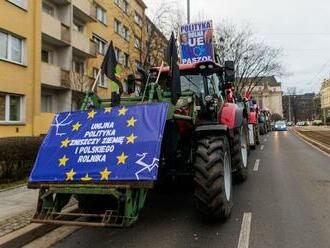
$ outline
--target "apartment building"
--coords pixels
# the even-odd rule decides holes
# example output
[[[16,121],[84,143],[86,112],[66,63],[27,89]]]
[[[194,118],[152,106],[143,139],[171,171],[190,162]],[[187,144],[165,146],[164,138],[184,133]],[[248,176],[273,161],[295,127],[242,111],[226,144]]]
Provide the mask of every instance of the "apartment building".
[[[322,114],[323,122],[329,124],[330,122],[330,79],[326,80],[322,83],[322,84],[320,92],[321,110]]]
[[[121,80],[125,91],[127,77],[136,73],[137,66],[144,66],[151,62],[158,63],[153,57],[162,58],[163,54],[154,50],[163,51],[167,41],[165,37],[151,24],[145,13],[146,6],[142,0],[17,0],[0,1],[0,68],[1,72],[0,77],[0,137],[15,136],[38,136],[46,133],[53,117],[55,112],[69,111],[78,109],[81,103],[82,95],[93,83],[98,71],[110,40],[114,42],[115,50],[120,70]],[[102,74],[97,83],[97,93],[103,97],[109,96],[109,81]],[[149,45],[154,43],[155,37],[161,40],[161,46]],[[150,26],[157,30],[151,38]]]

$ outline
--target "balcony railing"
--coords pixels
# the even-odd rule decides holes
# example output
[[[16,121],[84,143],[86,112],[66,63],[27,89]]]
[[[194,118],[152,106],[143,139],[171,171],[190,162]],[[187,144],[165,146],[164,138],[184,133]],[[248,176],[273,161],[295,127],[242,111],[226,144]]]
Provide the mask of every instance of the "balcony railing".
[[[96,21],[96,7],[91,3],[87,0],[72,0],[72,1],[74,8],[74,12],[75,16],[80,17],[82,20],[87,22]]]
[[[88,57],[96,57],[97,53],[97,46],[95,42],[91,40],[84,34],[80,32],[74,31],[72,33],[72,45],[74,49],[79,56]]]

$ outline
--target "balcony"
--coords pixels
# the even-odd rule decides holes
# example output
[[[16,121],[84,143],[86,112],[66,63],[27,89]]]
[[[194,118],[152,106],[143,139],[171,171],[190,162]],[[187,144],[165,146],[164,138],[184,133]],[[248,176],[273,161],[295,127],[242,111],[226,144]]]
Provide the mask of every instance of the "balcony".
[[[71,0],[47,0],[50,2],[56,5],[60,5],[59,6],[63,5],[67,5],[71,3]]]
[[[92,4],[87,0],[72,0],[73,8],[73,13],[74,17],[86,22],[95,22],[96,20],[96,9],[94,5]]]
[[[42,13],[42,38],[47,41],[51,44],[60,46],[69,45],[70,41],[70,28],[63,24],[57,19],[50,15],[45,13]]]
[[[73,53],[79,56],[87,58],[91,58],[93,57],[95,58],[97,54],[97,47],[96,43],[88,38],[87,36],[80,32],[74,31],[72,31],[72,41]]]
[[[70,88],[71,83],[70,79],[69,72],[59,67],[59,66],[43,62],[41,64],[41,83],[55,88]]]

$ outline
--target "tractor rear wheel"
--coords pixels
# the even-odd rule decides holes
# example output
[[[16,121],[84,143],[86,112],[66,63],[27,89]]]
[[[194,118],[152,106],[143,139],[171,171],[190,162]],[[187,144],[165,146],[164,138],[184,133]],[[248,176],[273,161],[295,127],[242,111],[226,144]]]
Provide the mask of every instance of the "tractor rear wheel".
[[[196,160],[194,165],[195,171],[194,179],[195,187],[195,193],[194,193],[197,210],[202,214],[202,216],[208,219],[225,219],[229,217],[233,203],[232,202],[232,179],[231,158],[229,144],[226,135],[218,135],[216,136],[210,135],[200,138],[197,142]]]
[[[248,145],[247,130],[246,128],[243,124],[239,129],[235,131],[235,133],[233,143],[232,154],[231,152],[232,158],[232,165],[235,170],[235,178],[237,182],[241,182],[245,181],[248,175]]]
[[[255,140],[255,144],[258,145],[260,145],[260,135],[259,128],[258,124],[256,125],[254,125]]]

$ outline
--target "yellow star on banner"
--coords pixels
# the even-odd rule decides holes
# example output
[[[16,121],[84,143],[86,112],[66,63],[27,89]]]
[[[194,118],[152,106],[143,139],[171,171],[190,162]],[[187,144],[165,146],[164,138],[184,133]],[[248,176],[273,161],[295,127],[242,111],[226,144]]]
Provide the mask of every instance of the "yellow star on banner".
[[[125,162],[128,157],[128,155],[127,157],[123,151],[122,154],[119,156],[117,156],[117,161],[118,159],[117,165],[121,164],[125,164]]]
[[[84,176],[86,177],[81,178],[82,181],[91,181],[92,179],[93,178],[89,177],[88,173]]]
[[[126,144],[130,144],[128,143],[134,144],[135,140],[137,137],[138,136],[134,136],[133,132],[130,136],[126,137],[127,141]]]
[[[86,119],[93,119],[95,116],[97,112],[96,113],[93,109],[92,111],[88,112],[88,118]]]
[[[71,140],[70,141],[67,137],[65,140],[61,141],[61,148],[64,147],[68,147],[69,144]]]
[[[62,158],[58,159],[59,163],[59,166],[66,166],[66,164],[69,159],[70,158],[65,157],[67,156],[65,154]]]
[[[105,168],[104,171],[102,171],[100,172],[101,176],[101,180],[108,180],[109,177],[112,172],[110,170],[109,172],[107,168]]]
[[[79,121],[73,125],[72,126],[72,131],[78,131],[81,126],[82,126]]]
[[[122,108],[118,110],[119,114],[119,116],[123,116],[127,114],[125,113],[129,110],[127,108],[123,107]]]
[[[110,113],[112,111],[112,107],[108,107],[104,108],[104,113]]]
[[[135,126],[135,122],[137,122],[137,119],[134,119],[134,117],[131,117],[131,119],[127,120],[127,127],[131,127],[130,126],[134,127]]]
[[[72,180],[70,181],[72,181],[74,176],[76,175],[76,171],[75,173],[73,169],[70,170],[70,171],[66,173],[66,181]]]

